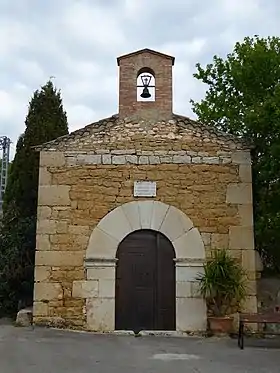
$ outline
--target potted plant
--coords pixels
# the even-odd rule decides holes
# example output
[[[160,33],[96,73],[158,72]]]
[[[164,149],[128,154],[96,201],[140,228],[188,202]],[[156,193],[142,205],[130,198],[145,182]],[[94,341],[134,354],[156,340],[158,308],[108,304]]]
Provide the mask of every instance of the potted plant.
[[[215,334],[225,333],[229,334],[232,330],[233,324],[233,318],[229,315],[239,311],[241,302],[243,301],[246,295],[245,280],[245,272],[239,263],[225,250],[218,250],[214,252],[214,257],[206,262],[204,266],[204,273],[199,275],[197,278],[201,294],[206,301],[209,313],[208,320],[208,325],[211,332]]]

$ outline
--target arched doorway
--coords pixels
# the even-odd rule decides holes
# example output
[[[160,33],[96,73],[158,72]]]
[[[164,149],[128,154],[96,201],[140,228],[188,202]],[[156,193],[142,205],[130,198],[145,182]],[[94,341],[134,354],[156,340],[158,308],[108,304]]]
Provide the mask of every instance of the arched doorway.
[[[176,330],[175,301],[175,252],[172,244],[162,233],[146,229],[142,229],[134,232],[125,237],[119,245],[117,252],[116,284],[115,315],[115,326],[117,330],[132,330],[136,332],[143,330]]]

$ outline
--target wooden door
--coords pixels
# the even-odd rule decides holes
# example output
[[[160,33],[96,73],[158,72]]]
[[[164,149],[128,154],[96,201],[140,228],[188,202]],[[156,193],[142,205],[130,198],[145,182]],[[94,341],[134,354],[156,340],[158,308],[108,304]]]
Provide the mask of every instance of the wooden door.
[[[175,330],[175,279],[174,250],[172,245],[168,239],[160,233],[149,230],[140,230],[128,235],[120,244],[117,252],[116,285],[116,307],[115,311],[116,317],[115,324],[117,330],[131,330],[138,332],[141,330]]]

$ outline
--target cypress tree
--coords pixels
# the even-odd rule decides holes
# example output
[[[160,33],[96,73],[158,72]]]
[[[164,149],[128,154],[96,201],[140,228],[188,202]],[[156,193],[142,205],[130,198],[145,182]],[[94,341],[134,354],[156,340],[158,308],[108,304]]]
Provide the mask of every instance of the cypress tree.
[[[49,80],[40,90],[36,90],[29,104],[29,108],[25,123],[26,127],[24,134],[19,137],[15,157],[12,165],[4,198],[3,211],[3,217],[0,235],[0,315],[16,312],[19,301],[32,300],[34,275],[34,261],[36,241],[36,225],[39,165],[39,155],[33,147],[52,140],[68,133],[68,126],[66,113],[63,108],[61,94]]]

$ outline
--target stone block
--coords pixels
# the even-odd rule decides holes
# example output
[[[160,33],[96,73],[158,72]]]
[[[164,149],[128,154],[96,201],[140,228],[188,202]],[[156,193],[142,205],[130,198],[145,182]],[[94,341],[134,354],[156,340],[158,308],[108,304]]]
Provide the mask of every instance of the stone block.
[[[242,250],[242,264],[245,270],[250,271],[255,271],[256,269],[256,257],[255,250]]]
[[[191,156],[187,155],[174,155],[173,158],[173,163],[182,164],[190,164],[191,162]]]
[[[92,155],[86,155],[84,158],[84,163],[87,164],[101,164],[101,155],[96,155],[90,154]]]
[[[115,297],[115,279],[99,279],[99,298],[111,298]]]
[[[50,275],[51,267],[49,266],[35,266],[35,270],[34,277],[35,282],[43,282],[48,281]]]
[[[107,332],[114,331],[115,327],[115,298],[93,298],[91,299],[87,299],[86,303],[87,321],[87,326],[89,330],[100,332]]]
[[[32,313],[32,309],[28,308],[27,309],[23,309],[19,311],[18,311],[16,319],[16,325],[19,326],[23,327],[27,327],[32,325],[33,314]]]
[[[160,232],[161,232],[167,236],[171,242],[175,241],[177,238],[183,235],[194,226],[191,220],[179,210],[172,206],[168,209],[168,210],[166,215],[160,228]]]
[[[203,242],[205,246],[210,246],[211,242],[211,234],[209,233],[201,233],[201,235]]]
[[[197,281],[197,277],[204,273],[202,272],[204,271],[202,266],[187,266],[179,265],[181,266],[176,265],[176,282],[190,282]]]
[[[211,248],[216,249],[227,249],[229,244],[229,238],[228,234],[222,234],[214,233],[212,234],[211,235]]]
[[[60,234],[67,233],[68,233],[68,224],[70,224],[66,221],[60,221],[60,220],[56,222],[56,232]]]
[[[34,317],[39,316],[48,316],[48,304],[43,302],[34,302],[33,305],[33,315]]]
[[[50,207],[46,206],[38,206],[37,211],[37,219],[47,219],[51,217],[51,213],[52,211]]]
[[[118,242],[124,238],[127,234],[131,232],[131,227],[126,217],[122,208],[123,207],[120,207],[112,211],[102,219],[98,226],[100,230],[101,230],[117,240]]]
[[[125,156],[121,155],[115,155],[117,156],[113,156],[112,159],[112,164],[119,165],[126,164],[126,161]]]
[[[39,170],[39,176],[38,185],[42,186],[43,185],[51,185],[52,181],[52,175],[47,169],[47,167],[40,167]]]
[[[47,234],[37,234],[36,237],[36,250],[46,251],[50,250],[51,247],[50,242],[49,235]]]
[[[191,297],[191,282],[187,281],[176,281],[176,298],[184,298]]]
[[[197,228],[192,228],[186,233],[181,236],[172,242],[173,245],[176,253],[176,257],[179,258],[195,258],[204,259],[205,257],[205,251],[203,242],[200,234]]]
[[[60,152],[46,151],[41,151],[40,154],[40,166],[45,167],[61,167],[65,165],[65,160],[64,153]]]
[[[251,165],[251,156],[249,151],[234,151],[232,154],[232,163],[235,164],[240,164]]]
[[[229,228],[229,248],[232,249],[253,250],[254,248],[254,238],[253,227],[239,226],[233,226]]]
[[[202,163],[209,164],[219,164],[219,157],[203,157],[202,159]]]
[[[141,225],[140,220],[139,210],[138,206],[139,206],[138,202],[135,201],[133,202],[122,205],[122,208],[131,226],[132,230],[136,230],[141,229]]]
[[[149,156],[140,156],[139,159],[139,165],[142,165],[149,164]]]
[[[158,231],[161,226],[164,219],[166,215],[169,208],[169,206],[163,203],[156,201],[155,200],[154,205],[153,212],[151,222],[151,229]]]
[[[110,154],[103,154],[102,157],[102,164],[111,164],[112,162],[112,158]]]
[[[240,225],[245,226],[253,226],[253,206],[252,204],[248,204],[246,205],[238,205],[238,212],[240,219]]]
[[[194,298],[202,298],[202,296],[200,290],[200,283],[198,281],[194,281],[190,283],[191,287],[191,297]]]
[[[126,163],[131,164],[138,164],[138,157],[135,155],[127,155],[125,156],[126,162]]]
[[[241,164],[239,167],[239,173],[240,181],[243,183],[252,183],[252,170],[251,165],[247,164]]]
[[[39,219],[37,222],[37,235],[45,235],[52,234],[56,233],[56,222],[55,220],[43,219]]]
[[[81,298],[85,299],[89,298],[98,297],[98,289],[99,289],[97,280],[84,280],[80,281],[74,281],[73,283],[72,294],[73,298]]]
[[[95,228],[92,233],[90,237],[86,253],[88,258],[89,257],[114,257],[119,243],[118,239],[113,237],[102,230],[98,228]],[[108,229],[110,233],[110,226],[106,224],[103,228]]]
[[[229,184],[227,188],[226,201],[227,203],[236,204],[252,204],[252,185],[249,183],[240,183],[238,184]]]
[[[142,202],[138,204],[139,213],[140,219],[141,229],[150,229],[154,205],[153,201],[142,201]]]
[[[177,331],[185,332],[190,331],[198,332],[199,331],[205,331],[207,326],[207,313],[205,301],[203,299],[193,298],[176,298],[176,313]]]
[[[59,283],[38,282],[37,282],[34,285],[34,300],[39,301],[43,301],[57,299],[62,295],[62,291],[61,284]]]
[[[36,251],[35,258],[37,267],[38,266],[52,266],[54,267],[73,266],[75,267],[82,266],[84,261],[84,251],[68,251],[67,253],[64,251]]]
[[[160,157],[155,155],[151,155],[150,157],[149,155],[149,163],[152,164],[160,164]]]
[[[62,185],[51,185],[47,186],[41,186],[39,187],[38,196],[38,205],[43,206],[56,206],[58,205],[63,206],[70,205],[70,200],[69,196],[70,186]]]
[[[115,267],[100,267],[96,268],[87,268],[87,280],[114,280],[115,278]]]
[[[191,163],[198,164],[202,163],[202,158],[200,157],[192,157],[191,162]]]

